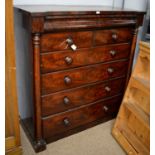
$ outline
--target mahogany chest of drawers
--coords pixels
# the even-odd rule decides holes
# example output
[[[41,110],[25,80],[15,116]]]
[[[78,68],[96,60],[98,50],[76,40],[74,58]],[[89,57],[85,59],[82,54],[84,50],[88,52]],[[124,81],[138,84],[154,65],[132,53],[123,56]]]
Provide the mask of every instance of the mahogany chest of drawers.
[[[134,11],[100,7],[72,6],[19,6],[18,10],[22,16],[22,22],[21,27],[29,37],[22,40],[25,44],[26,52],[29,53],[27,59],[27,63],[30,67],[27,73],[32,81],[31,87],[28,88],[32,96],[32,103],[27,104],[27,108],[29,108],[32,114],[27,117],[21,117],[22,124],[33,145],[36,152],[40,151],[46,148],[46,143],[50,142],[83,130],[97,124],[111,119],[115,117],[118,111],[126,85],[130,76],[136,41],[137,31],[138,27],[142,24],[144,13]]]

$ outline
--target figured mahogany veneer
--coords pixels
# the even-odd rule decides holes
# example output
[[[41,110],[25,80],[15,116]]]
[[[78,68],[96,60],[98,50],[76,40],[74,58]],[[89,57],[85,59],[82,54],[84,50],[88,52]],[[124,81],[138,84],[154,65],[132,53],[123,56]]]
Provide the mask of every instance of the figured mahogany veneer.
[[[70,49],[70,48],[67,43],[66,41],[69,37],[70,38],[72,39],[75,44],[76,42],[77,47],[80,48],[88,48],[92,46],[92,44],[93,32],[91,31],[86,31],[82,32],[73,32],[67,33],[69,32],[61,33],[50,33],[44,34],[41,38],[42,42],[41,40],[41,52],[53,51],[57,51],[61,50]]]
[[[128,59],[129,53],[130,53],[131,45],[127,43],[124,44],[112,45],[97,47],[95,47],[87,49],[81,49],[74,52],[71,50],[55,52],[45,53],[46,54],[41,54],[41,72],[44,73],[66,69],[71,68],[87,65],[104,62],[108,61],[112,61],[120,59]]]
[[[124,88],[125,80],[125,78],[118,78],[120,79],[105,81],[107,82],[100,82],[93,84],[88,85],[77,88],[71,89],[48,95],[42,96],[42,116],[45,116],[68,110],[72,108],[74,108],[78,106],[87,104],[107,97],[116,95],[123,92]]]
[[[106,30],[90,31],[80,32],[60,33],[44,34],[41,38],[41,52],[54,51],[69,49],[70,49],[66,41],[69,38],[71,38],[76,45],[78,49],[81,48],[89,48],[95,45],[95,46],[115,43],[126,42],[130,42],[132,38],[132,29],[130,28],[119,28],[115,29]]]
[[[116,114],[117,111],[120,104],[121,98],[121,96],[119,96],[108,100],[98,101],[90,105],[86,106],[84,106],[76,110],[75,110],[60,114],[61,115],[56,115],[49,117],[46,118],[46,117],[42,119],[43,123],[43,134],[45,138],[45,139],[52,136],[53,135],[69,130],[78,126],[92,122],[98,119],[104,119],[102,118],[109,116],[107,115],[112,115]]]
[[[25,56],[27,67],[23,66],[23,71],[28,79],[28,81],[33,81],[30,88],[26,91],[32,94],[26,97],[32,102],[24,105],[27,116],[21,117],[23,126],[36,152],[41,151],[46,148],[46,143],[57,140],[88,128],[102,122],[106,121],[115,117],[119,108],[127,82],[130,76],[136,41],[137,31],[138,27],[142,24],[144,12],[140,12],[99,6],[93,7],[83,6],[19,6],[19,11],[22,18],[22,22],[21,29],[23,32],[24,39],[20,44],[24,46],[21,51]]]
[[[117,43],[130,42],[133,36],[132,35],[132,29],[130,28],[118,28],[116,29],[112,29],[97,31],[95,31],[94,38],[94,45],[97,46],[101,45],[110,44]]]
[[[41,92],[43,95],[55,92],[62,90],[71,88],[95,82],[100,81],[106,80],[110,78],[119,77],[125,75],[127,71],[126,68],[128,65],[128,61],[121,60],[121,61],[111,63],[91,65],[92,66],[83,67],[69,70],[56,72],[52,73],[44,74],[41,76],[41,86],[42,84]]]

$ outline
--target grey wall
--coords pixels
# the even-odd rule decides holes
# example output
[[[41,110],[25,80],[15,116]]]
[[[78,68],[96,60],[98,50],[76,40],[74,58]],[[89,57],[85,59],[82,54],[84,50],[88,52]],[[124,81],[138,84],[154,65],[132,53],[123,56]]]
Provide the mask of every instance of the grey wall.
[[[16,5],[31,4],[56,4],[61,5],[59,4],[64,5],[89,5],[87,4],[92,5],[112,5],[113,0],[77,0],[79,1],[73,0],[64,0],[66,1],[62,0],[14,0],[14,4]]]
[[[137,10],[142,11],[147,11],[147,15],[149,13],[149,7],[150,3],[149,5],[150,0],[125,0],[124,7],[124,8]],[[144,21],[143,27],[142,25],[139,29],[139,30],[137,38],[137,42],[136,46],[134,59],[133,64],[133,68],[135,64],[138,56],[139,50],[139,41],[142,40],[143,37],[145,32],[145,28],[146,18],[148,18],[149,15],[145,16]]]
[[[125,0],[124,7],[125,8],[133,9],[134,10],[138,10],[145,11],[147,8],[147,4],[148,0]]]
[[[20,117],[23,119],[24,118],[32,116],[34,110],[27,107],[32,107],[31,105],[33,104],[32,99],[32,88],[31,90],[32,84],[32,69],[31,64],[32,66],[32,61],[30,58],[30,50],[28,50],[29,39],[30,35],[22,28],[22,21],[21,14],[16,10],[18,9],[14,9],[14,13],[15,35],[15,39],[16,57],[16,61],[17,79],[17,86],[18,100]]]

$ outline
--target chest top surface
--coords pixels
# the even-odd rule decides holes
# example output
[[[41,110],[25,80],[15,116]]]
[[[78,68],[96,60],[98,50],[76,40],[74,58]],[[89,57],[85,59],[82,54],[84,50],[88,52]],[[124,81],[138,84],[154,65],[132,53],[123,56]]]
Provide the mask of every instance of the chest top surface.
[[[99,28],[104,28],[114,26],[112,27],[125,26],[134,26],[138,27],[138,26],[142,25],[144,12],[133,10],[124,9],[111,7],[101,6],[83,6],[51,5],[24,5],[20,6],[14,6],[22,13],[23,17],[23,26],[28,29],[33,33],[40,32],[51,32],[69,30]]]
[[[120,13],[133,13],[140,14],[145,12],[137,11],[138,10],[125,9],[113,7],[107,6],[98,6],[92,5],[94,6],[88,5],[56,5],[16,5],[15,8],[17,8],[25,12],[32,13],[30,14],[36,15],[48,13],[60,13],[60,12],[64,13],[71,12],[75,14],[81,14],[79,13],[88,14],[97,14]]]

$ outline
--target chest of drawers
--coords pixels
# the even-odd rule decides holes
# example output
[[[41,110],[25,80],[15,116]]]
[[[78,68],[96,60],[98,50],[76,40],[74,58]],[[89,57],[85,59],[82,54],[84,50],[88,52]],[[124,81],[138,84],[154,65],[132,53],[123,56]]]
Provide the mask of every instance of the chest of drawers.
[[[137,31],[138,27],[142,24],[144,12],[140,12],[125,10],[121,10],[113,8],[106,8],[98,6],[90,7],[74,6],[17,6],[18,10],[21,15],[22,21],[21,28],[28,37],[23,39],[20,43],[25,42],[24,51],[20,52],[27,52],[27,64],[30,68],[25,71],[32,82],[28,90],[32,100],[24,106],[31,112],[29,116],[21,116],[21,121],[23,126],[33,145],[36,152],[40,151],[46,148],[46,143],[50,142],[83,130],[105,121],[109,120],[115,117],[119,108],[126,85],[130,76],[136,41]]]

